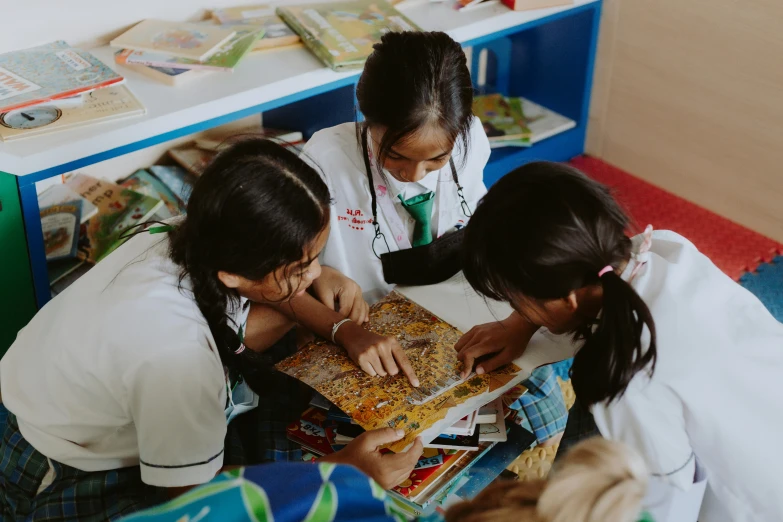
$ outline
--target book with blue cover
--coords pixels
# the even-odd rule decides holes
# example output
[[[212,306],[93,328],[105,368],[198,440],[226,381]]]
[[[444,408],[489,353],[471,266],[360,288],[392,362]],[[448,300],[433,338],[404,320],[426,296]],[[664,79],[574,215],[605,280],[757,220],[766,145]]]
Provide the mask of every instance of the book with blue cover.
[[[0,113],[73,96],[122,82],[123,78],[89,52],[71,47],[64,41],[56,41],[42,46],[0,54]]]

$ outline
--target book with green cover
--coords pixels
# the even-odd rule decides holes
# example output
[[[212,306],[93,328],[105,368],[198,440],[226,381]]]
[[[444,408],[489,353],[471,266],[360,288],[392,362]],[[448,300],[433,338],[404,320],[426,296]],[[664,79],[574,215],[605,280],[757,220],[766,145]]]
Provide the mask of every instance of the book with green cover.
[[[514,144],[518,146],[530,146],[531,132],[527,125],[521,99],[504,97],[500,94],[474,96],[473,112],[481,121],[490,142],[491,146]]]
[[[86,236],[89,242],[87,262],[96,263],[105,257],[122,244],[121,234],[133,226],[148,221],[163,205],[162,201],[121,186],[103,179],[99,179],[83,174],[76,174],[67,181],[67,185],[98,208],[98,214],[87,223]]]
[[[144,51],[135,51],[127,49],[119,51],[115,54],[115,60],[118,64],[125,65],[139,64],[154,67],[167,67],[177,69],[222,70],[220,71],[233,70],[236,66],[253,48],[258,38],[262,37],[265,30],[261,27],[253,25],[235,25],[231,28],[236,31],[235,35],[214,54],[203,62],[185,58],[169,56],[164,54]]]
[[[383,34],[392,31],[419,31],[419,27],[384,0],[361,0],[353,2],[345,2],[279,7],[277,13],[302,39],[305,45],[328,66],[337,71],[361,68],[367,58],[371,54],[373,45],[378,42]]]

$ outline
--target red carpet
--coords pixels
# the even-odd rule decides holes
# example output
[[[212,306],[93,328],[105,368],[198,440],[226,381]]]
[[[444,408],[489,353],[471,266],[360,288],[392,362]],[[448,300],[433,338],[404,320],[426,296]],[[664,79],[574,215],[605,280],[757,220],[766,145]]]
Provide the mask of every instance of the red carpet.
[[[613,188],[618,198],[625,207],[640,230],[650,223],[656,229],[665,229],[674,231],[689,239],[720,268],[736,281],[746,272],[753,272],[760,263],[770,261],[778,254],[783,253],[783,245],[761,235],[677,196],[652,185],[602,161],[587,156],[574,159],[571,163],[590,177]]]

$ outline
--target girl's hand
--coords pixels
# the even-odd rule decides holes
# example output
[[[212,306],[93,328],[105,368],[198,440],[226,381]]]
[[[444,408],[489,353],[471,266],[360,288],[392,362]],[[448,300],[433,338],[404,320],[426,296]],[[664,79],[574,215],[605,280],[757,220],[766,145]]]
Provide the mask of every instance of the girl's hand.
[[[414,387],[419,386],[419,381],[404,351],[395,338],[381,336],[366,330],[355,323],[349,322],[340,327],[335,340],[345,348],[352,360],[371,376],[378,376],[397,375],[400,369]]]
[[[454,348],[459,352],[458,356],[465,366],[460,377],[466,378],[470,373],[476,360],[487,355],[496,354],[491,358],[479,364],[476,368],[476,373],[480,375],[490,372],[514,360],[523,354],[532,336],[539,329],[515,312],[503,321],[484,324],[473,328],[458,341]]]
[[[350,319],[360,325],[366,322],[369,318],[369,306],[363,298],[360,286],[354,281],[333,268],[322,266],[322,273],[312,284],[313,293],[318,300],[331,309]]]
[[[357,437],[344,448],[338,452],[320,459],[320,461],[352,465],[362,471],[385,489],[389,489],[398,485],[406,480],[416,465],[423,451],[423,443],[418,437],[413,445],[407,452],[382,454],[379,450],[380,446],[399,440],[404,436],[404,431],[391,428],[384,428],[366,432]]]

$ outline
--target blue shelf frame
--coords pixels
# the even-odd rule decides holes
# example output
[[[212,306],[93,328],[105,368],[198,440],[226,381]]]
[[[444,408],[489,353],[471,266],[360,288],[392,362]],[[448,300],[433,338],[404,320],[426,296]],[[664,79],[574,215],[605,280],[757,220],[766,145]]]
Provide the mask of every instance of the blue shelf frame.
[[[513,168],[534,160],[566,161],[583,153],[602,5],[601,0],[462,43],[464,47],[473,47],[475,52],[485,48],[508,56],[493,56],[495,66],[488,74],[493,90],[516,96],[524,96],[576,120],[577,127],[526,149],[498,149],[493,152],[485,172],[485,180],[488,187]],[[271,126],[283,121],[291,128],[300,127],[307,136],[318,129],[346,121],[354,116],[354,91],[359,75],[357,74],[334,82],[181,128],[34,173],[16,178],[31,268],[34,295],[38,308],[43,307],[51,298],[35,184],[39,181],[181,137],[208,129],[259,113],[264,113],[265,120]]]

